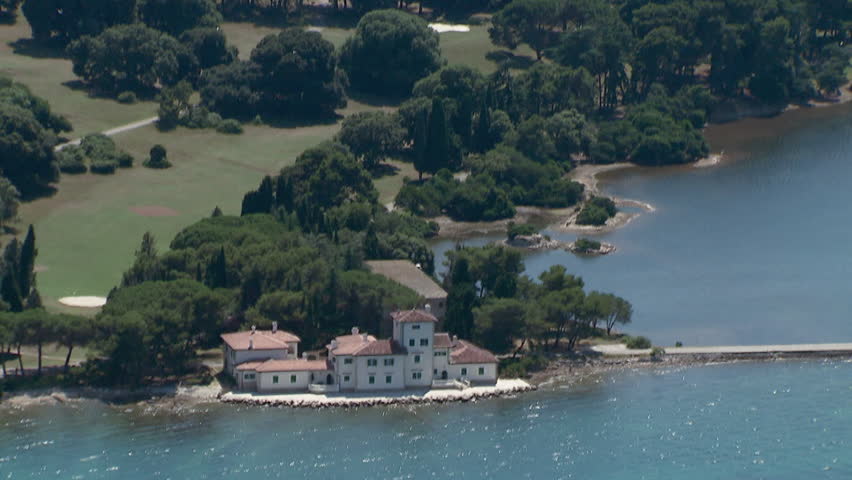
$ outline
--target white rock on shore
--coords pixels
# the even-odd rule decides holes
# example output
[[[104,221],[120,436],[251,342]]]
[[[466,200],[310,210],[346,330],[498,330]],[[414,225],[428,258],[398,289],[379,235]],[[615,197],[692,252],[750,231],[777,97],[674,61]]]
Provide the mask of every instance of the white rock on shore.
[[[537,388],[521,379],[500,379],[495,386],[474,386],[461,390],[432,390],[416,392],[408,391],[328,394],[295,393],[267,394],[230,392],[221,395],[219,400],[225,403],[235,403],[264,406],[306,407],[313,408],[338,407],[356,407],[415,404],[474,401],[478,399],[509,395],[533,390]]]

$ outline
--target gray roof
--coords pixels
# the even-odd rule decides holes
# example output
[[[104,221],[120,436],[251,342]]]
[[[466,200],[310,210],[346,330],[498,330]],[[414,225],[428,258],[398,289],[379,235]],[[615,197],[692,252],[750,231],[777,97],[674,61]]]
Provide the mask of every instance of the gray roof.
[[[411,262],[407,260],[375,260],[364,262],[371,272],[381,275],[409,288],[425,299],[446,298],[447,294],[435,281],[418,268]]]

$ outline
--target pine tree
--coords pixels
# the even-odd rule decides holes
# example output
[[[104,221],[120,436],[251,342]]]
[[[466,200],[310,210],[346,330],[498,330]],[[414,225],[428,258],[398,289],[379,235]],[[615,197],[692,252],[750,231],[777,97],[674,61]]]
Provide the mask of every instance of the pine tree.
[[[149,258],[157,256],[156,243],[155,237],[150,232],[146,232],[143,236],[140,246],[139,250],[135,252],[137,258]]]
[[[221,217],[223,214],[222,209],[221,211],[220,207],[216,206],[213,211],[211,215],[212,218]]]
[[[434,174],[439,170],[448,166],[450,157],[450,141],[446,115],[444,108],[443,101],[438,98],[434,98],[428,124],[426,148],[424,154],[424,168],[420,171],[424,171]]]
[[[35,244],[35,238],[33,225],[30,225],[26,236],[21,248],[18,270],[18,285],[21,295],[25,297],[29,295],[33,287],[35,259],[38,253]]]

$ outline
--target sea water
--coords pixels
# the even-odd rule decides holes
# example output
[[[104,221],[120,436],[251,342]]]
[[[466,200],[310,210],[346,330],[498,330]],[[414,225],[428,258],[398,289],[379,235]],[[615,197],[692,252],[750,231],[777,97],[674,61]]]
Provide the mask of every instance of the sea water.
[[[691,345],[818,342],[852,342],[852,105],[802,110],[770,119],[750,120],[709,128],[707,133],[713,152],[725,152],[721,166],[704,168],[629,169],[606,177],[602,188],[607,193],[652,204],[657,211],[641,214],[626,226],[611,233],[591,237],[616,245],[616,253],[600,257],[580,257],[562,250],[525,254],[526,273],[534,278],[554,264],[565,265],[569,272],[583,276],[588,288],[610,292],[627,298],[634,306],[633,324],[625,328],[632,333],[648,335],[656,344],[671,345],[678,341]],[[450,239],[435,244],[437,268],[458,240]],[[462,240],[468,245],[480,245],[504,238],[502,234]],[[553,237],[570,243],[578,235],[545,230]]]
[[[325,410],[199,405],[175,411],[144,404],[108,406],[95,401],[74,402],[58,406],[0,407],[0,478],[23,479],[298,479],[375,478],[379,479],[494,478],[637,480],[644,479],[790,479],[852,479],[852,364],[840,361],[788,361],[642,370],[604,375],[576,385],[555,384],[514,398],[484,400],[470,404]]]

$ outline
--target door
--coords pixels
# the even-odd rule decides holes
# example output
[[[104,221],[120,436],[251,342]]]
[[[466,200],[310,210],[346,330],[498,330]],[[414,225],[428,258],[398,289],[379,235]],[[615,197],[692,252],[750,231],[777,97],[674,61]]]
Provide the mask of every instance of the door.
[[[332,374],[329,373],[326,378],[326,383],[327,385],[331,385],[335,382],[334,381]]]

